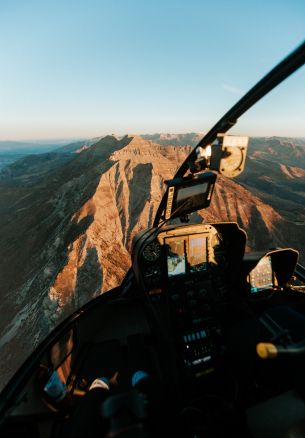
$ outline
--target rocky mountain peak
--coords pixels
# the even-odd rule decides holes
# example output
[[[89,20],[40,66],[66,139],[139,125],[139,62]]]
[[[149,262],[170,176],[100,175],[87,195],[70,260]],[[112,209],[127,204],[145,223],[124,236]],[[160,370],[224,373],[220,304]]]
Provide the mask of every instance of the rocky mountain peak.
[[[102,138],[96,143],[86,150],[84,151],[82,155],[87,154],[85,155],[97,157],[106,158],[106,155],[110,154],[116,150],[120,149],[124,147],[131,142],[131,138],[126,136],[119,140],[114,135],[109,135]]]

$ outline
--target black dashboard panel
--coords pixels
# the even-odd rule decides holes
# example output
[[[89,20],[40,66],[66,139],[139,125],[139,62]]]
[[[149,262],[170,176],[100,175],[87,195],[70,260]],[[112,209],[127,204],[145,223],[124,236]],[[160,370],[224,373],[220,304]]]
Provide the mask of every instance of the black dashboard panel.
[[[219,353],[221,333],[221,320],[226,312],[226,307],[233,298],[236,287],[236,278],[240,279],[241,267],[245,248],[246,234],[234,223],[218,223],[175,226],[147,231],[143,233],[135,239],[132,253],[133,267],[138,283],[147,296],[165,325],[170,337],[174,342],[179,356],[185,368],[197,377],[203,375],[213,369],[214,363]]]
[[[240,264],[243,256],[246,234],[234,223],[220,223],[218,224],[199,224],[151,230],[136,237],[132,253],[133,267],[138,280],[146,292],[155,288],[164,288],[178,280],[183,281],[193,279],[208,278],[215,270],[223,272],[227,270],[229,283],[233,278],[232,274]]]

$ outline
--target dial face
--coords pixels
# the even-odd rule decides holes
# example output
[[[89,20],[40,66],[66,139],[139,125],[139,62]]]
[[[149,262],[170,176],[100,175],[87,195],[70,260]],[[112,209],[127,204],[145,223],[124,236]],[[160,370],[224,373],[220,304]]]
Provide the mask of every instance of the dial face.
[[[161,254],[161,247],[159,243],[157,242],[152,242],[152,243],[145,247],[143,251],[143,257],[146,261],[150,261],[150,262],[158,260]]]
[[[220,168],[220,172],[225,176],[230,177],[234,177],[238,175],[242,172],[244,166],[245,156],[243,149],[238,147],[226,147],[225,152],[227,156],[221,160]]]

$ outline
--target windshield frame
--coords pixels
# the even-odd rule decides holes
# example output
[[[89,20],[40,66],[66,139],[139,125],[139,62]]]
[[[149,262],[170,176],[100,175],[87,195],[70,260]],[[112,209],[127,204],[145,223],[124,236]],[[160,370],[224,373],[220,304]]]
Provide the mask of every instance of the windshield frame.
[[[299,46],[278,64],[247,92],[208,132],[199,142],[181,165],[173,178],[183,177],[189,169],[189,164],[196,161],[196,152],[199,147],[204,148],[208,145],[212,144],[216,139],[218,134],[224,134],[236,124],[239,118],[255,104],[267,94],[302,66],[305,64],[305,40]],[[153,227],[157,227],[164,215],[168,189],[167,189],[162,198],[157,210],[153,223]]]

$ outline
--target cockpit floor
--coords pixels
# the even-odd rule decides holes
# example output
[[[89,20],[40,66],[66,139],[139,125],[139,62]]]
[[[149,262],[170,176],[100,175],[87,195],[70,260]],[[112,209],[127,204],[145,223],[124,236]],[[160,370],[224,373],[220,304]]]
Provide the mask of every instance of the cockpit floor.
[[[305,421],[305,404],[303,399],[294,391],[288,391],[280,395],[250,408],[247,411],[247,420],[249,429],[253,438],[266,438],[275,437],[279,438],[296,437],[304,437]]]
[[[103,377],[109,378],[117,371],[121,371],[126,365],[126,360],[123,349],[119,340],[110,340],[108,341],[91,344],[87,344],[80,359],[80,364],[77,373],[75,387],[80,390],[88,390],[91,384],[96,378]]]
[[[76,373],[74,387],[79,390],[83,391],[87,391],[94,380],[100,377],[107,377],[108,379],[118,372],[118,383],[121,390],[127,390],[131,388],[131,376],[135,371],[140,369],[150,373],[154,373],[154,368],[150,350],[145,344],[144,337],[140,334],[129,335],[126,339],[126,344],[118,340],[111,340],[95,343],[88,343],[84,349],[76,369]]]

